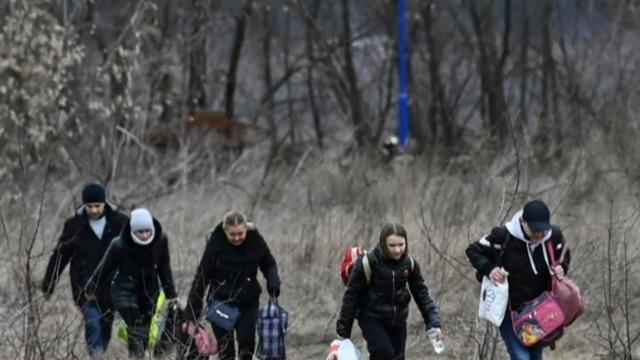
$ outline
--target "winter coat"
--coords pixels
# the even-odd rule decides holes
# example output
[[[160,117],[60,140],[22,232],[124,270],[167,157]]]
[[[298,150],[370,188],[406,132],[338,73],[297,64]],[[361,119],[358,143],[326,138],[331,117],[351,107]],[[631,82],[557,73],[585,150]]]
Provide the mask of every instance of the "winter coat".
[[[83,307],[87,300],[83,291],[87,281],[98,265],[112,240],[120,234],[122,229],[129,221],[127,216],[116,210],[114,205],[105,203],[104,214],[106,218],[106,224],[101,238],[98,238],[89,223],[89,218],[82,206],[74,216],[69,218],[65,221],[62,233],[48,263],[45,275],[41,285],[42,292],[51,295],[61,274],[70,262],[70,280],[74,302],[79,307]],[[107,309],[112,308],[109,285],[107,284],[96,291],[96,300],[100,306]]]
[[[350,338],[354,317],[359,316],[365,316],[389,321],[393,324],[402,324],[406,322],[410,300],[413,297],[422,315],[427,327],[441,327],[441,321],[434,301],[431,297],[420,270],[420,266],[408,256],[395,260],[385,256],[378,245],[374,250],[367,253],[371,271],[371,276],[368,285],[364,271],[362,257],[358,259],[354,268],[351,273],[347,287],[343,297],[342,307],[337,323],[337,334],[342,337]]]
[[[171,268],[167,235],[163,233],[161,225],[157,220],[153,218],[155,235],[150,245],[139,245],[132,240],[129,222],[124,228],[121,236],[113,240],[102,261],[87,284],[87,291],[90,292],[93,287],[106,283],[111,283],[111,292],[115,309],[129,308],[150,309],[160,291],[159,280],[165,293],[166,298],[176,298],[177,294],[174,285]]]
[[[257,277],[258,268],[266,278],[268,289],[279,289],[280,283],[276,262],[265,240],[257,230],[253,229],[248,230],[245,241],[240,246],[235,246],[228,241],[221,224],[219,224],[208,238],[204,253],[199,265],[190,291],[186,313],[196,319],[200,317],[204,301],[208,303],[213,299],[228,300],[230,304],[241,308],[254,304],[259,298],[261,290]],[[206,298],[205,291],[209,288]]]
[[[505,226],[493,228],[490,234],[468,246],[466,253],[472,265],[477,271],[477,277],[480,281],[483,276],[488,276],[494,267],[501,266],[509,273],[507,280],[509,284],[509,300],[513,309],[517,308],[524,302],[534,299],[544,291],[549,289],[551,284],[551,258],[547,251],[546,242],[551,241],[553,245],[555,259],[558,259],[563,249],[566,245],[561,230],[556,226],[552,226],[551,230],[540,244],[535,245],[531,243],[524,233],[520,221],[523,211],[519,211]],[[571,257],[569,249],[567,249],[562,267],[567,274]]]

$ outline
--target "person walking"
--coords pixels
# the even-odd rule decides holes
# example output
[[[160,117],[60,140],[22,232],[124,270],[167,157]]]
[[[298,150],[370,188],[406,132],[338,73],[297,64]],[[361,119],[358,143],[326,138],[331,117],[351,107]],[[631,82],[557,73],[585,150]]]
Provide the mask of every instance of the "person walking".
[[[408,245],[407,230],[399,223],[385,223],[380,231],[379,242],[375,248],[358,259],[354,268],[350,274],[336,326],[337,334],[340,339],[347,339],[351,337],[353,323],[356,317],[366,343],[371,360],[403,360],[405,355],[405,347],[407,335],[407,321],[410,301],[412,296],[423,317],[427,330],[433,331],[437,340],[442,341],[441,320],[435,303],[430,295],[419,266],[408,254]]]
[[[566,244],[560,228],[550,224],[550,212],[546,204],[540,200],[533,200],[526,203],[504,226],[494,227],[489,234],[468,246],[466,254],[477,273],[478,280],[485,276],[495,283],[504,283],[508,278],[509,290],[509,307],[500,326],[500,332],[511,360],[541,360],[544,347],[537,345],[526,347],[519,341],[513,329],[510,310],[518,310],[523,303],[534,299],[551,287],[551,275],[561,278],[567,273],[570,261],[570,252],[567,248],[563,263],[555,266],[551,266],[551,256],[548,252],[546,243],[551,241],[555,259],[559,257]]]
[[[101,357],[107,349],[110,341],[113,321],[113,308],[108,284],[99,289],[94,298],[88,300],[83,290],[89,278],[101,260],[112,239],[118,236],[128,220],[127,216],[117,210],[115,206],[107,202],[104,188],[97,184],[87,184],[82,191],[82,199],[83,205],[77,210],[76,214],[65,221],[61,234],[49,260],[41,287],[45,299],[49,299],[52,295],[60,276],[68,264],[70,264],[70,281],[74,302],[83,315],[85,340],[89,356],[93,358]]]
[[[144,358],[148,343],[149,329],[157,297],[160,292],[160,283],[167,299],[167,306],[177,306],[177,293],[174,286],[169,254],[168,239],[159,221],[153,217],[147,209],[140,208],[132,211],[129,222],[124,228],[121,236],[113,240],[100,263],[87,283],[86,292],[90,297],[96,288],[100,288],[106,283],[111,283],[111,294],[115,308],[122,317],[127,325],[128,334],[127,343],[130,358]]]
[[[223,360],[235,359],[236,355],[234,333],[238,343],[238,357],[242,360],[249,360],[253,358],[255,346],[256,321],[258,316],[259,300],[261,289],[257,279],[258,268],[263,274],[267,283],[267,291],[271,297],[277,298],[280,293],[280,281],[276,262],[264,238],[247,220],[246,216],[240,212],[232,211],[225,215],[222,222],[216,226],[208,238],[206,246],[190,290],[186,312],[189,321],[196,322],[200,318],[204,302],[210,307],[215,303],[222,302],[239,310],[240,316],[229,330],[209,318],[213,330],[218,342],[219,358]]]

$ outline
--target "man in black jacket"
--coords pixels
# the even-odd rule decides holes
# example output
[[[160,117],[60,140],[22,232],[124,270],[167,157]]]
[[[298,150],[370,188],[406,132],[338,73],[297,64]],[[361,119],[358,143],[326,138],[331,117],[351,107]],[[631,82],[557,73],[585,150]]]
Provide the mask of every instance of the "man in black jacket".
[[[466,253],[471,263],[478,273],[479,277],[486,276],[493,282],[502,283],[508,280],[509,286],[509,303],[512,310],[518,309],[524,302],[532,300],[551,287],[551,276],[562,277],[567,272],[570,260],[570,252],[567,250],[563,263],[555,266],[551,264],[551,254],[557,259],[566,245],[560,227],[550,225],[550,213],[545,203],[539,200],[531,200],[503,226],[493,228],[489,234],[468,246]],[[542,359],[543,348],[539,346],[527,348],[520,344],[513,330],[508,310],[500,328],[500,332],[512,360],[533,359]],[[551,243],[553,254],[548,253],[547,242]]]
[[[41,289],[46,299],[50,298],[54,291],[55,286],[66,266],[70,263],[70,275],[71,285],[74,302],[82,312],[85,326],[85,338],[89,355],[93,357],[99,357],[106,351],[111,335],[113,316],[109,284],[99,289],[95,298],[88,299],[83,290],[87,281],[101,260],[112,239],[119,235],[123,227],[128,221],[128,217],[116,210],[116,207],[106,202],[106,195],[103,187],[96,184],[89,184],[83,189],[82,196],[83,205],[75,215],[66,220],[62,232],[50,258],[42,284]]]

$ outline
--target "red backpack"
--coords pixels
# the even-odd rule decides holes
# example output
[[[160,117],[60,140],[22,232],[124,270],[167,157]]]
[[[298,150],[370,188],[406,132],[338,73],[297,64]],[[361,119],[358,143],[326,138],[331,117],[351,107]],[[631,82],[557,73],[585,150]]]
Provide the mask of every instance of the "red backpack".
[[[358,257],[363,256],[363,265],[365,272],[365,276],[368,284],[371,276],[371,270],[368,259],[366,255],[366,250],[360,247],[350,247],[345,250],[342,261],[340,270],[340,274],[345,287],[348,283],[349,277],[352,270],[355,266]]]

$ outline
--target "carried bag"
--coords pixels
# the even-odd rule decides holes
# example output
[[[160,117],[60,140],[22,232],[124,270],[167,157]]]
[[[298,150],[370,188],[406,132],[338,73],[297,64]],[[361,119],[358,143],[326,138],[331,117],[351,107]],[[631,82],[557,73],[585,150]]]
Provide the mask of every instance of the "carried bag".
[[[194,355],[208,358],[210,354],[215,356],[218,352],[218,347],[217,342],[213,334],[204,327],[191,321],[183,323],[182,330],[188,337],[185,344],[182,344],[184,348],[182,351],[188,353],[184,355],[188,358]]]
[[[524,303],[519,309],[511,311],[511,315],[513,330],[519,340],[524,346],[529,347],[536,345],[549,345],[562,336],[565,320],[565,316],[555,296],[549,291],[545,291],[533,300]]]
[[[235,326],[240,316],[240,312],[238,308],[229,304],[227,301],[222,301],[214,299],[208,310],[207,318],[211,323],[228,331],[232,330]]]
[[[288,326],[288,312],[278,304],[277,298],[272,297],[265,308],[261,309],[257,323],[258,334],[259,338],[257,352],[258,359],[286,359],[285,338]]]
[[[152,350],[154,350],[156,346],[160,341],[161,336],[165,329],[165,325],[169,315],[169,309],[166,302],[166,297],[164,291],[161,290],[157,296],[155,305],[148,332],[148,347]],[[126,343],[128,342],[129,333],[128,328],[125,322],[121,321],[118,327],[116,336],[121,342]]]
[[[571,280],[565,276],[560,280],[556,276],[552,276],[552,292],[557,298],[558,302],[564,313],[565,317],[565,326],[569,325],[586,310],[586,306],[584,299],[581,295],[579,287]],[[566,245],[563,249],[560,257],[556,262],[553,250],[550,243],[547,241],[547,248],[551,256],[553,266],[560,264],[563,262],[566,251]]]
[[[361,360],[362,358],[360,351],[356,347],[351,340],[347,339],[337,339],[332,341],[330,345],[330,351],[325,360]]]
[[[484,276],[482,282],[480,294],[478,316],[483,319],[487,320],[497,326],[500,326],[504,318],[508,306],[509,296],[509,291],[508,282],[500,283],[494,283],[486,276]]]

